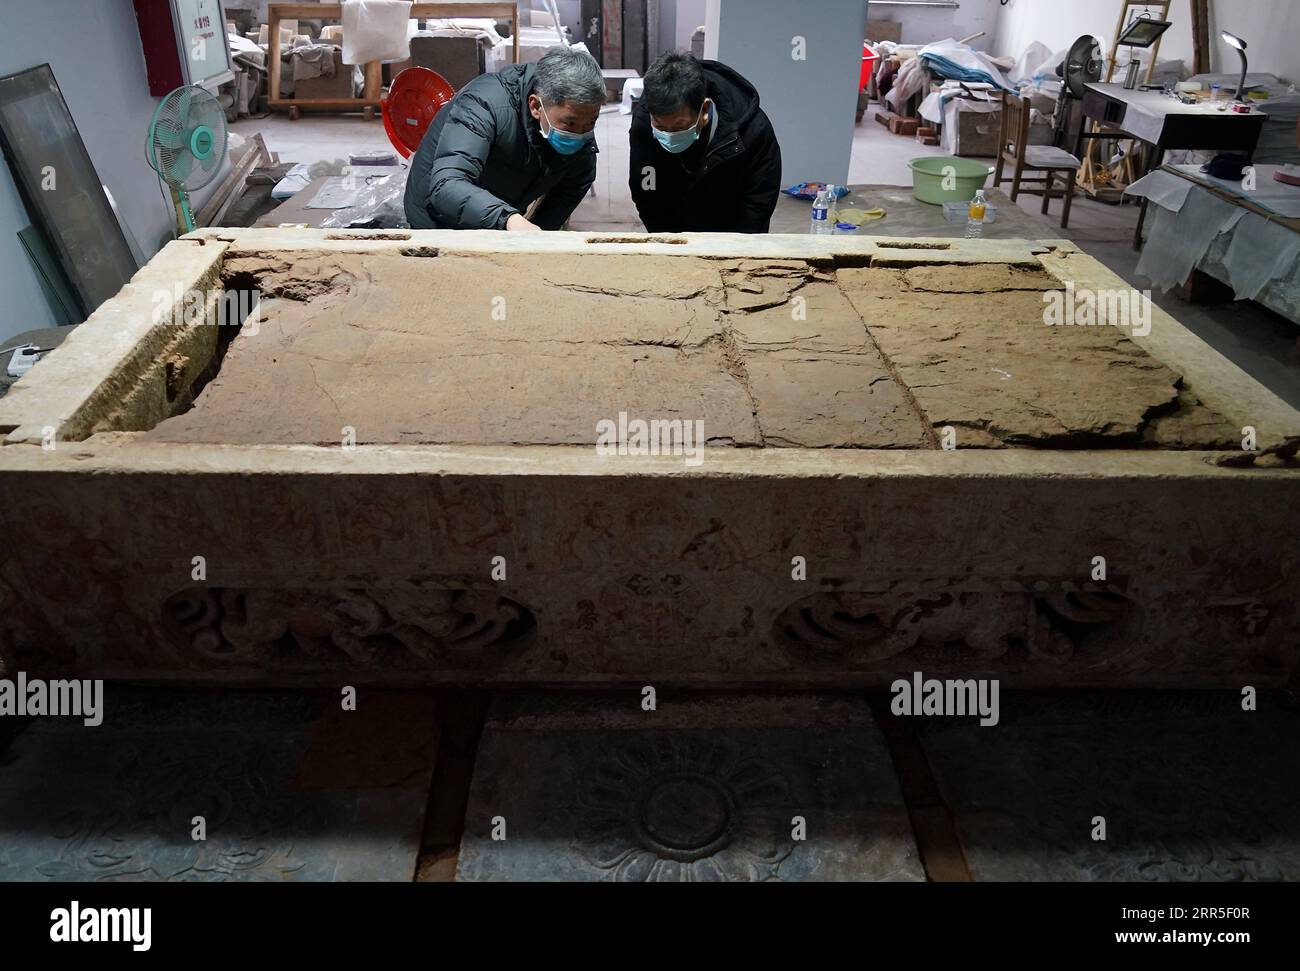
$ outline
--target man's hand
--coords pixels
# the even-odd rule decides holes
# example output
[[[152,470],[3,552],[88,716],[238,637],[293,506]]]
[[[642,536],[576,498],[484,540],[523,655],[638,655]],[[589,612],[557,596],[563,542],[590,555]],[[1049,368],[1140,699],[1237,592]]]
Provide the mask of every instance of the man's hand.
[[[521,214],[516,213],[509,216],[505,228],[509,231],[521,231],[525,232],[536,231],[541,231],[539,227],[530,221]]]

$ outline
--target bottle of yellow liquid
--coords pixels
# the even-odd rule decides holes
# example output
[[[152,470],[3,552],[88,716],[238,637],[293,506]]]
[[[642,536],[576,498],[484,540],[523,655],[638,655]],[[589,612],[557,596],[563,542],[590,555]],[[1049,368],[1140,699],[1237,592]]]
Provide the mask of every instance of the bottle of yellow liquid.
[[[983,234],[983,225],[986,213],[986,200],[983,189],[976,192],[975,198],[971,201],[968,211],[968,223],[966,233],[966,238],[980,238]]]

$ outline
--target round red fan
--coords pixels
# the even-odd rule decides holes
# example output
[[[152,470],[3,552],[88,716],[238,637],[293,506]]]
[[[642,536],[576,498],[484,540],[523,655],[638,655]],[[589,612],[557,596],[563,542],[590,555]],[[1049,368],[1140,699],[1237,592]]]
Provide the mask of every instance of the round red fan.
[[[450,84],[436,72],[422,67],[412,67],[403,71],[392,81],[387,97],[381,101],[381,112],[386,132],[392,144],[404,158],[410,156],[417,150],[424,135],[439,110],[452,99],[454,92]]]

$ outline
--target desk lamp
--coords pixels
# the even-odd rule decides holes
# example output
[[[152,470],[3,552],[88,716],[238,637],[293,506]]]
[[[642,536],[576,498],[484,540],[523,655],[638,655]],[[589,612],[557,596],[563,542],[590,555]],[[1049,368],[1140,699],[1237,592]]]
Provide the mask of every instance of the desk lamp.
[[[1247,41],[1228,31],[1224,30],[1220,34],[1223,41],[1236,49],[1241,60],[1241,74],[1237,92],[1237,100],[1245,104],[1245,85],[1247,73],[1247,59],[1246,55]]]

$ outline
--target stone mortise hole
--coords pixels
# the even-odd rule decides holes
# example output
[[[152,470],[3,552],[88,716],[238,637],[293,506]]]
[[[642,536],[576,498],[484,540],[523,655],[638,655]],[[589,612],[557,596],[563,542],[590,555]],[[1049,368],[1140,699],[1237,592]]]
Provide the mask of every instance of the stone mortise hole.
[[[951,244],[947,243],[929,243],[917,241],[881,241],[877,243],[878,248],[887,249],[926,250],[947,250],[951,248]]]
[[[411,240],[411,234],[406,232],[358,232],[356,233],[330,233],[324,237],[328,240]]]
[[[653,243],[675,245],[684,245],[688,243],[687,239],[676,237],[654,236],[592,236],[585,239],[586,244],[603,244],[607,243],[622,244]]]

